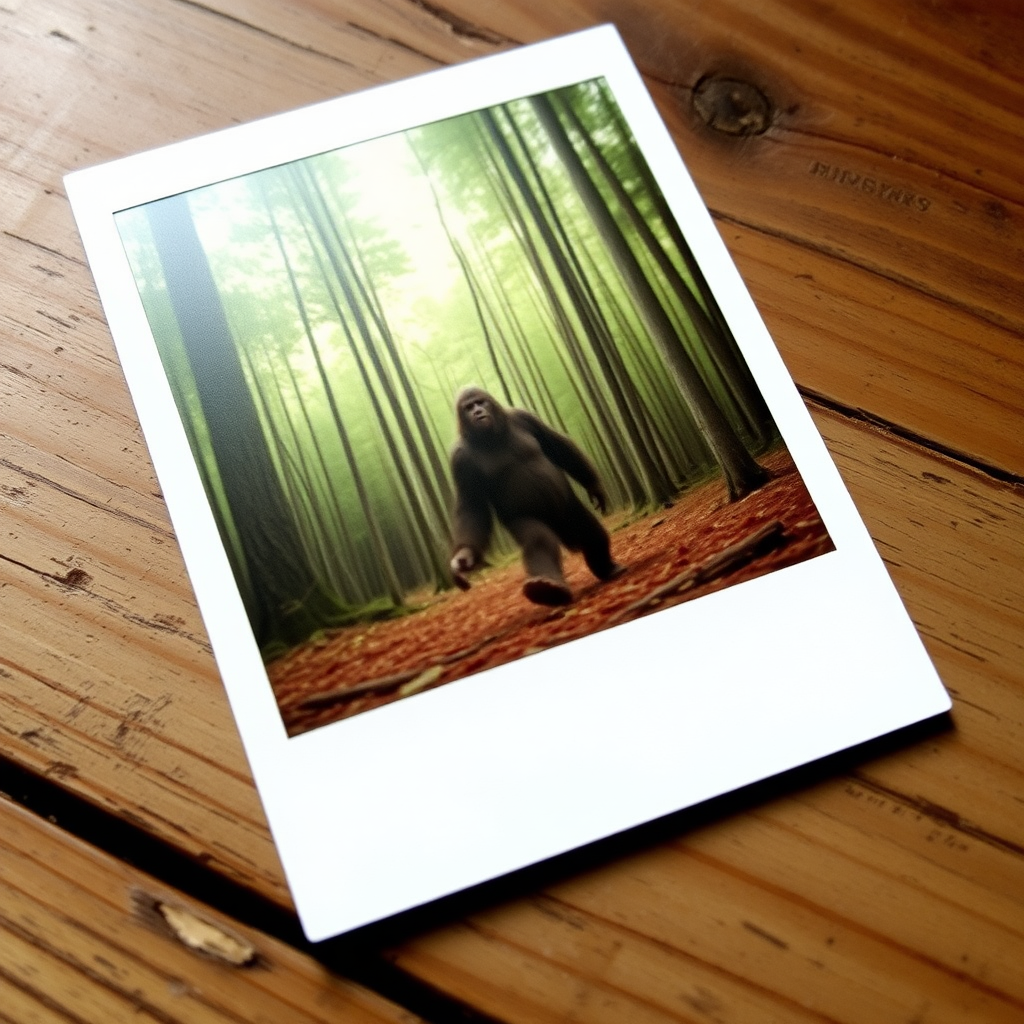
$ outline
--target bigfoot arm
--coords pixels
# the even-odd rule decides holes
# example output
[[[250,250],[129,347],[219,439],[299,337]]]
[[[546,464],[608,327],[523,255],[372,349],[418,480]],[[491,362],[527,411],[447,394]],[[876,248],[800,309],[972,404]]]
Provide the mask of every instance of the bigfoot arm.
[[[522,410],[516,410],[514,414],[519,423],[535,437],[548,459],[580,484],[587,492],[594,506],[602,513],[606,512],[607,502],[606,494],[593,464],[576,443],[566,436],[550,428],[535,416]]]
[[[481,562],[490,541],[492,526],[492,513],[486,490],[486,482],[464,450],[460,446],[452,455],[452,470],[456,493],[456,498],[453,522],[453,553],[451,567],[454,572],[466,572]]]

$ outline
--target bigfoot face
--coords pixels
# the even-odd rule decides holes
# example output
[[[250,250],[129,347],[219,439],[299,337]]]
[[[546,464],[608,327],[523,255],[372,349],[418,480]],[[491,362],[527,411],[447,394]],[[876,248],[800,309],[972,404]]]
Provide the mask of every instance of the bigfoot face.
[[[492,438],[501,432],[505,423],[505,412],[488,393],[478,388],[467,388],[460,393],[457,400],[457,409],[461,435],[470,442]]]

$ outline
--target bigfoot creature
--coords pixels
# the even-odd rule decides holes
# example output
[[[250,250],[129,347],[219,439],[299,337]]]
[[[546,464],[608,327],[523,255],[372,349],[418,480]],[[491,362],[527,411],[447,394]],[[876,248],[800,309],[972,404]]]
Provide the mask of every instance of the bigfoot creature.
[[[604,513],[607,499],[594,467],[573,441],[548,427],[531,412],[504,408],[488,393],[478,388],[463,388],[456,401],[460,438],[451,455],[456,494],[452,570],[461,586],[465,584],[462,575],[480,564],[490,540],[493,513],[521,547],[527,577],[522,591],[529,600],[542,605],[564,605],[573,599],[563,575],[560,545],[582,553],[590,571],[601,580],[611,579],[624,571],[611,557],[609,536],[600,521],[576,496],[565,474],[575,479],[587,492],[596,508]]]

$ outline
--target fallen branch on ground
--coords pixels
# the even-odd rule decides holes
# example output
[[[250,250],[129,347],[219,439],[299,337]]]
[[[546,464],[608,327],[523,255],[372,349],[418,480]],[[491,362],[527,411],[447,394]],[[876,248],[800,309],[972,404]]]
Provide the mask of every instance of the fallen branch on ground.
[[[323,693],[310,696],[301,701],[298,706],[302,710],[315,710],[370,694],[385,693],[411,682],[424,674],[438,668],[444,668],[460,660],[478,652],[481,648],[506,635],[502,633],[492,637],[488,637],[472,645],[431,661],[425,666],[421,665],[404,671],[338,688]],[[439,673],[436,679],[431,679],[431,685],[441,680]]]
[[[782,521],[774,520],[739,541],[684,571],[618,612],[609,619],[608,625],[615,624],[632,615],[644,611],[668,597],[722,576],[750,562],[755,558],[768,553],[782,546],[788,541]]]

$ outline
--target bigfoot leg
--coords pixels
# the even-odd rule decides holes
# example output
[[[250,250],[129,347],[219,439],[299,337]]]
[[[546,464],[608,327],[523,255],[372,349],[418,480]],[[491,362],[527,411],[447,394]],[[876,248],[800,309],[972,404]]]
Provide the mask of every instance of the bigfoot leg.
[[[616,577],[625,571],[624,567],[616,563],[612,557],[609,536],[603,525],[589,510],[584,508],[587,517],[578,517],[576,522],[577,534],[573,548],[582,552],[585,562],[593,575],[602,580],[608,580]]]
[[[557,535],[546,525],[538,520],[517,520],[509,528],[522,550],[523,561],[527,577],[523,589],[524,595],[534,603],[553,606],[563,605],[571,602],[573,596],[563,577],[560,544]]]

